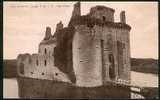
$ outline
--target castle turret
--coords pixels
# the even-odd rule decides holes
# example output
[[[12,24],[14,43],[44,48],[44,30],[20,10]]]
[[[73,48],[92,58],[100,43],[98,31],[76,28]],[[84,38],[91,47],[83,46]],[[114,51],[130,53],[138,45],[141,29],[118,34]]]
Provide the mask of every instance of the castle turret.
[[[126,23],[125,11],[122,11],[120,14],[120,22],[122,23]]]
[[[81,16],[81,11],[80,2],[79,1],[75,4],[74,5],[74,6],[72,14],[72,18],[79,16]]]
[[[105,22],[107,21],[114,22],[114,14],[115,10],[111,8],[103,6],[96,6],[92,8],[91,9],[89,14],[92,18],[93,17],[97,19],[99,19]]]
[[[48,40],[51,36],[52,38],[51,32],[51,28],[50,27],[46,27],[45,37],[44,40]]]
[[[63,29],[63,25],[61,20],[56,26],[56,32],[62,29]]]

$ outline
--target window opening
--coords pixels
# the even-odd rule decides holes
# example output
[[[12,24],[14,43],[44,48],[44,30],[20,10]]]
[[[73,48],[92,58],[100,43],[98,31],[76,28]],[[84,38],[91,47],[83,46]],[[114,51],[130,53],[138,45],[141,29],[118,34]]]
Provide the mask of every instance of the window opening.
[[[47,65],[47,61],[45,59],[44,63],[45,67]]]

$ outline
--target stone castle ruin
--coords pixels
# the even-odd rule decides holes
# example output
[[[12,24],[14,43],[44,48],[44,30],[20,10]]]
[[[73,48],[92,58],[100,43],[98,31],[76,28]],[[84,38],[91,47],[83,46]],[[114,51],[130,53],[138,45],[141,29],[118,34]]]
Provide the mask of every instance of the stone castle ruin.
[[[90,9],[90,12],[86,15],[81,16],[81,12],[80,1],[74,5],[71,19],[67,27],[63,27],[62,22],[59,22],[56,27],[56,30],[52,36],[51,32],[51,28],[47,26],[44,39],[40,42],[39,46],[39,50],[37,54],[21,54],[17,57],[18,61],[18,74],[21,76],[40,79],[55,80],[60,81],[67,82],[77,85],[75,86],[88,87],[92,87],[104,85],[111,81],[115,82],[120,81],[124,82],[126,84],[130,84],[130,45],[129,34],[131,27],[126,24],[125,12],[123,10],[120,14],[120,22],[114,22],[114,14],[115,10],[104,6],[96,6]]]

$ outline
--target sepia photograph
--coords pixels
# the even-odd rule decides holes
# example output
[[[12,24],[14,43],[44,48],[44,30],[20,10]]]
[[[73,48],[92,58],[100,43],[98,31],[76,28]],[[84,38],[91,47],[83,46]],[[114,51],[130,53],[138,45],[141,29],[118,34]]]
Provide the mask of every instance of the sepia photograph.
[[[46,99],[86,99],[116,99],[159,99],[158,66],[158,2],[153,1],[147,2],[138,1],[136,2],[124,2],[86,1],[58,1],[54,2],[46,1],[48,2],[36,1],[29,2],[19,1],[4,1],[3,4],[3,98],[28,98],[33,99],[37,98],[41,99],[45,98]]]

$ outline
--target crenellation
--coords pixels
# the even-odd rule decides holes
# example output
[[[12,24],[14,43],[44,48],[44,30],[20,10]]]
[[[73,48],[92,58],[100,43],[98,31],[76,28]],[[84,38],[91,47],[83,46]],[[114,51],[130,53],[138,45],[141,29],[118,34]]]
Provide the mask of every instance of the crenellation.
[[[114,9],[103,6],[96,6],[92,8],[91,8],[90,12],[90,16],[101,20],[104,21],[109,21],[114,22]]]
[[[61,21],[57,24],[56,29],[54,36],[51,35],[51,28],[47,26],[44,39],[40,42],[37,54],[21,54],[17,57],[18,61],[18,72],[20,76],[24,76],[34,78],[52,80],[62,81],[66,82],[73,83],[78,86],[83,87],[92,87],[96,86],[107,85],[109,81],[118,82],[119,80],[123,80],[122,83],[128,81],[130,84],[130,72],[131,68],[130,61],[130,43],[129,34],[131,27],[126,23],[125,18],[125,14],[123,11],[120,15],[121,22],[115,23],[114,20],[114,14],[115,10],[114,9],[102,6],[98,6],[91,8],[89,15],[81,16],[80,3],[76,3],[73,10],[72,15],[71,21],[69,23],[68,27],[64,28]]]

